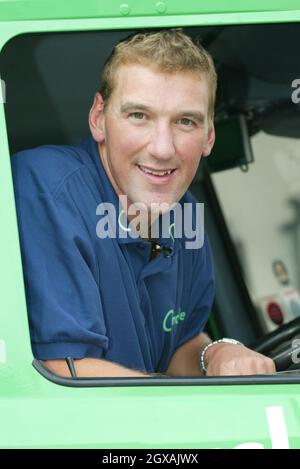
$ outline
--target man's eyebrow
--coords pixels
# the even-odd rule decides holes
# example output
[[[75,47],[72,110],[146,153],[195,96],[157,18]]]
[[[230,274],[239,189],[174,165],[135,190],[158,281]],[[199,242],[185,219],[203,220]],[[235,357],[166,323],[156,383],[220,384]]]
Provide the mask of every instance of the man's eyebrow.
[[[129,112],[133,110],[140,110],[149,111],[150,109],[149,107],[143,104],[139,103],[129,102],[127,102],[121,105],[121,112],[124,113]]]
[[[190,117],[194,119],[200,123],[204,123],[205,121],[205,117],[203,113],[199,111],[186,110],[179,113],[182,116],[186,117]]]

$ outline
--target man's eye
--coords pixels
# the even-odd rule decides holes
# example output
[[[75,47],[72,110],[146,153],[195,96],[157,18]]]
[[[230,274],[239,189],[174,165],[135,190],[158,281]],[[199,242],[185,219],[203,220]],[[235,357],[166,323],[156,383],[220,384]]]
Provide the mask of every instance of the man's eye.
[[[131,118],[138,120],[143,120],[145,118],[145,114],[141,112],[134,112],[130,114],[129,117],[133,117]]]
[[[192,127],[196,125],[195,122],[190,119],[186,118],[182,118],[178,120],[178,123],[185,126],[190,127]]]

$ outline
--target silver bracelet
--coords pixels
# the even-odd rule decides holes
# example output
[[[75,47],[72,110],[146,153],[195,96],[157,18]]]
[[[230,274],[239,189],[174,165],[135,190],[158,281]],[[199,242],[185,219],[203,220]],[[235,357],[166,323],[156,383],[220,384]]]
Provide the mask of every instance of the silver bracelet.
[[[219,339],[212,342],[206,345],[201,352],[199,356],[199,365],[201,373],[205,375],[207,370],[206,368],[205,361],[205,355],[208,349],[212,346],[221,343],[225,343],[239,345],[243,345],[242,343],[234,339],[228,338],[224,337],[226,338]]]

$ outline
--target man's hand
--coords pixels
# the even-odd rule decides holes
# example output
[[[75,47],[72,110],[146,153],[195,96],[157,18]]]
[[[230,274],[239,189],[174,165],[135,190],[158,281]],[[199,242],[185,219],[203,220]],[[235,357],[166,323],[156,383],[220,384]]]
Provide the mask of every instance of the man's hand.
[[[275,366],[273,360],[265,356],[253,351],[242,345],[221,343],[215,344],[208,348],[205,354],[205,362],[208,376],[242,375],[263,374],[270,374],[276,372]],[[199,355],[205,346],[212,341],[204,332],[200,334],[184,344],[177,350],[170,361],[166,374],[172,376],[200,376],[199,359]]]
[[[205,354],[205,360],[207,371],[206,376],[221,376],[267,374],[275,373],[276,371],[273,360],[242,345],[220,343],[211,346]]]

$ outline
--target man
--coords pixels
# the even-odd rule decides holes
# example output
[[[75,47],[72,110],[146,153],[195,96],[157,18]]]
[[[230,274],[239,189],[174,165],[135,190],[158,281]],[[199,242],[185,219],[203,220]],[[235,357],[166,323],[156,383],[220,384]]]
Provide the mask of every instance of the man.
[[[174,237],[170,223],[167,239],[158,234],[153,238],[151,229],[177,202],[182,208],[186,202],[195,208],[197,202],[187,191],[202,157],[208,156],[214,143],[213,111],[216,86],[216,75],[212,60],[204,49],[196,45],[178,29],[135,35],[116,46],[103,71],[101,94],[97,92],[88,118],[92,137],[77,147],[49,146],[19,153],[12,158],[33,352],[56,374],[70,376],[65,357],[72,357],[77,376],[146,377],[157,373],[173,376],[199,376],[205,369],[208,375],[270,373],[275,371],[273,361],[248,349],[241,344],[224,342],[212,343],[202,331],[207,320],[213,299],[213,276],[210,249],[206,237],[202,247],[187,250],[185,237]],[[97,215],[105,215],[99,205],[111,203],[117,210],[117,225],[126,235],[138,217],[131,209],[137,203],[141,208],[140,226],[147,224],[147,232],[138,237],[114,236],[110,227],[108,237],[102,236],[103,226]],[[113,215],[109,220],[114,228]]]

